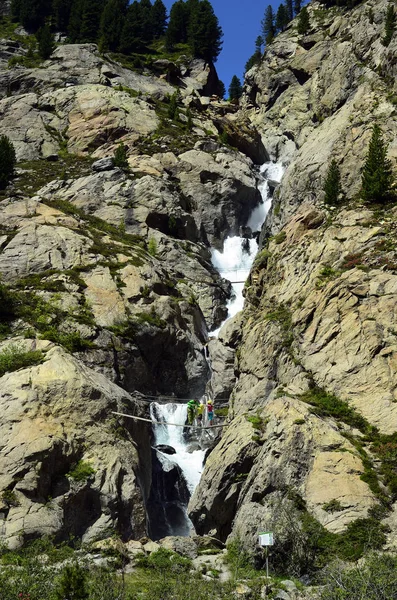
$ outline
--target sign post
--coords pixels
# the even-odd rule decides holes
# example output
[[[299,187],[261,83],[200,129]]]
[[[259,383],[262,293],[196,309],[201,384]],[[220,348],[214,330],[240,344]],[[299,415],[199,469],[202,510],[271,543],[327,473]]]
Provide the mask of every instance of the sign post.
[[[274,543],[273,532],[260,532],[258,535],[259,544],[266,549],[266,575],[267,579],[269,578],[268,559],[268,546],[272,546]]]

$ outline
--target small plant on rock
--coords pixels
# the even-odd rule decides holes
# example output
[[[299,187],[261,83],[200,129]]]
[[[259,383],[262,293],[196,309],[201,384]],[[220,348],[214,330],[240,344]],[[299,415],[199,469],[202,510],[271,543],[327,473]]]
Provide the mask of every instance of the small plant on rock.
[[[96,472],[94,468],[88,463],[80,459],[66,476],[78,482],[87,480]]]
[[[128,155],[128,149],[126,145],[122,143],[120,143],[114,152],[114,164],[117,168],[118,167],[124,171],[129,171],[129,164],[127,159]]]

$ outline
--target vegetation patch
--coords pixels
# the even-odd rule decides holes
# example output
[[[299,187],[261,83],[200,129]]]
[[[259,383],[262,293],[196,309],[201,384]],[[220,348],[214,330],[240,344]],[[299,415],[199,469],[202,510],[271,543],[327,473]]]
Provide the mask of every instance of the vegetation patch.
[[[66,333],[62,332],[55,327],[51,327],[41,333],[41,338],[45,339],[62,346],[71,353],[84,351],[88,349],[95,348],[95,344],[91,341],[81,336],[80,332],[76,331]]]
[[[335,512],[339,512],[343,510],[343,508],[339,500],[335,499],[333,499],[323,505],[322,508],[325,511],[331,513]]]
[[[25,351],[15,344],[11,344],[1,351],[0,352],[0,377],[2,376],[7,372],[12,372],[22,368],[33,366],[39,364],[43,361],[44,355],[41,351]]]
[[[74,466],[66,475],[67,477],[72,479],[78,482],[85,481],[95,474],[95,470],[90,463],[80,460]]]
[[[363,417],[345,401],[341,400],[332,394],[327,393],[325,390],[315,386],[307,392],[300,396],[300,399],[309,404],[313,407],[311,412],[319,416],[329,416],[334,418],[360,430],[364,433],[370,433],[373,429],[369,424],[364,417]]]

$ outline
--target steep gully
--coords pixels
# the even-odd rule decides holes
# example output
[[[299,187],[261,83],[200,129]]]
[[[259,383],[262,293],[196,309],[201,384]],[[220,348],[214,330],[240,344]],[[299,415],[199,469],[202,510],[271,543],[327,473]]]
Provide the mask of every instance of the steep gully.
[[[213,444],[217,433],[207,429],[190,430],[182,426],[187,420],[187,404],[168,403],[164,404],[153,402],[150,407],[152,421],[154,444],[153,451],[152,492],[148,503],[149,531],[150,537],[155,540],[168,535],[188,536],[193,528],[187,512],[187,505],[190,497],[200,480],[206,452]],[[254,210],[245,226],[253,233],[251,238],[235,236],[229,237],[224,242],[223,252],[213,249],[211,253],[213,265],[223,277],[231,282],[233,293],[227,305],[228,311],[226,322],[244,308],[243,288],[258,250],[257,239],[272,202],[272,192],[275,183],[279,183],[283,174],[283,167],[281,163],[267,162],[260,167],[261,182],[258,187],[262,197],[262,203]],[[210,336],[218,336],[223,323],[217,330],[210,332]],[[201,400],[206,402],[206,396]],[[180,425],[175,427],[172,423]]]

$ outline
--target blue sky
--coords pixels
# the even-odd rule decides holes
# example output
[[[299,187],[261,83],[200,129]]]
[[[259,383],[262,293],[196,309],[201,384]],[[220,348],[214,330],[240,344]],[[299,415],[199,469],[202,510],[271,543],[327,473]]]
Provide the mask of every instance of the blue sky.
[[[266,8],[270,3],[276,10],[280,4],[281,0],[211,0],[213,7],[224,33],[223,44],[223,49],[216,64],[218,74],[228,90],[232,76],[236,74],[242,81],[246,61],[255,51],[255,41],[260,32],[260,24]],[[163,0],[169,12],[174,0]]]

